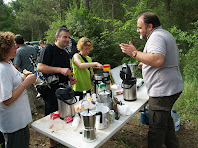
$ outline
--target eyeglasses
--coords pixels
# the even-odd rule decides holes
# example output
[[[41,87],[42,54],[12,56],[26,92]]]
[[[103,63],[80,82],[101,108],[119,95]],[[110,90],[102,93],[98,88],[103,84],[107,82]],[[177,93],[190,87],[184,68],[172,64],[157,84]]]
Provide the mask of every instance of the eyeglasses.
[[[84,45],[90,45],[91,43],[91,41],[87,40],[89,41],[84,41]]]

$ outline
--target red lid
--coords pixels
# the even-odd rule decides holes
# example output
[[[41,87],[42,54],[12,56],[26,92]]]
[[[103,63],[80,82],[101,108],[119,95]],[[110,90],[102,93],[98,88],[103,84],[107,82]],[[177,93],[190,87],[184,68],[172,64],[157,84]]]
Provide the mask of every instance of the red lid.
[[[109,68],[110,66],[110,64],[107,64],[103,65],[103,68]]]

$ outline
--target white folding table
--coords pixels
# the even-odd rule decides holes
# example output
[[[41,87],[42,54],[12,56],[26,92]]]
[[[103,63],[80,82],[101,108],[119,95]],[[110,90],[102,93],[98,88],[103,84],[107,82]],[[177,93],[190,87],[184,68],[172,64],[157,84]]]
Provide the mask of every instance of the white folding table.
[[[80,123],[78,127],[74,132],[71,127],[71,123],[67,124],[62,120],[58,118],[54,120],[50,120],[50,116],[49,115],[45,117],[33,122],[31,125],[32,128],[38,132],[68,147],[85,148],[95,148],[99,147],[105,143],[108,140],[118,131],[142,109],[147,103],[149,98],[147,94],[147,91],[145,85],[143,85],[138,89],[137,94],[137,100],[131,102],[125,101],[124,102],[123,95],[118,95],[116,96],[120,102],[121,100],[123,104],[127,104],[130,108],[132,113],[128,116],[120,116],[120,120],[115,120],[114,123],[110,124],[110,126],[106,129],[101,130],[97,130],[96,134],[97,136],[97,140],[91,143],[87,143],[83,141],[82,134],[80,134],[80,131],[83,131],[83,125],[82,120]]]

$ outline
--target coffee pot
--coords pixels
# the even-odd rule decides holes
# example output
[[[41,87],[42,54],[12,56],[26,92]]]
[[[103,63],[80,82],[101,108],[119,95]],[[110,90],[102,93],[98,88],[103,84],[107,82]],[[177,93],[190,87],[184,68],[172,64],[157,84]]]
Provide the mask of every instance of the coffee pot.
[[[94,86],[94,92],[98,98],[98,84],[104,83],[103,82],[104,75],[101,73],[98,74],[94,74],[93,78]]]
[[[60,115],[60,118],[63,119],[68,116],[73,117],[75,114],[75,110],[74,105],[77,101],[76,96],[75,98],[75,94],[72,88],[66,84],[61,83],[60,85],[61,87],[57,89],[55,93],[58,101],[58,107]]]
[[[80,112],[80,113],[82,117],[84,126],[83,135],[83,141],[86,142],[93,142],[97,139],[96,134],[96,130],[95,126],[96,120],[96,115],[101,115],[100,120],[101,120],[100,122],[102,123],[102,112],[97,112],[94,110],[87,109]]]
[[[130,80],[132,78],[132,74],[129,66],[125,63],[122,65],[122,68],[120,72],[120,77],[123,81],[126,80]]]
[[[97,106],[93,109],[97,111],[97,112],[101,112],[102,114],[102,116],[101,117],[97,116],[96,119],[96,129],[103,129],[108,128],[110,124],[109,120],[110,116],[109,111],[111,110],[106,106]]]
[[[123,96],[124,94],[124,100],[127,101],[135,101],[137,98],[136,93],[137,95],[136,91],[137,91],[136,87],[136,83],[137,79],[136,78],[132,76],[132,73],[130,68],[125,62],[122,66],[122,68],[120,72],[120,77],[123,81],[122,82],[122,87],[124,92]]]
[[[104,78],[103,79],[103,83],[107,84],[106,85],[106,90],[110,90],[110,75],[108,71],[104,71],[103,74]]]
[[[136,83],[136,78],[132,78],[129,80],[125,80],[121,83],[123,84],[121,85],[124,91],[124,95],[123,93],[124,97],[124,100],[127,101],[135,101],[137,99],[137,95],[135,94],[137,94]]]
[[[113,108],[113,98],[112,100],[111,95],[109,91],[108,90],[104,90],[98,94],[98,98],[97,101],[99,106],[106,106],[110,109],[112,110]]]
[[[98,95],[100,90],[101,90],[100,86],[103,85],[105,85],[105,87],[101,89],[103,90],[103,89],[107,90],[110,94],[111,98],[112,96],[112,92],[110,88],[110,75],[108,71],[103,71],[102,73],[94,74],[93,80],[94,84],[94,93],[95,93],[97,97],[99,97]]]

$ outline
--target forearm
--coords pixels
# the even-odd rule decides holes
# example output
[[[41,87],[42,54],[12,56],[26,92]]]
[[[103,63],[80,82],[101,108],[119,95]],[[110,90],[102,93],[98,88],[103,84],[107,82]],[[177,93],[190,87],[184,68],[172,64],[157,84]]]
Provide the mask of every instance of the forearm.
[[[3,101],[4,104],[8,106],[18,99],[23,92],[27,86],[26,85],[22,83],[23,84],[21,84],[13,91],[12,92],[12,97],[9,99],[5,101]]]
[[[163,65],[164,61],[164,56],[160,54],[156,53],[146,53],[138,51],[136,57],[134,58],[141,62],[147,65],[152,66],[158,67],[162,65]]]
[[[45,64],[39,63],[38,62],[37,70],[40,72],[48,74],[56,73],[60,73],[61,68],[59,67],[52,67]]]
[[[120,45],[122,52],[123,52],[132,57],[132,51],[133,53],[134,51],[133,55],[134,57],[132,58],[134,58],[143,63],[150,66],[154,66],[158,67],[162,65],[163,65],[165,58],[162,54],[156,53],[145,53],[137,50],[134,45],[130,42],[128,43],[130,44],[126,44],[122,43]],[[136,57],[135,55],[135,51],[137,54],[136,53]]]
[[[93,62],[89,63],[81,63],[77,65],[80,69],[84,69],[92,67],[97,66],[97,62]]]

